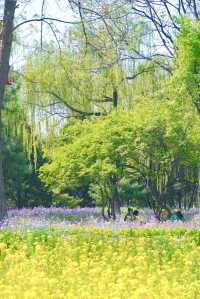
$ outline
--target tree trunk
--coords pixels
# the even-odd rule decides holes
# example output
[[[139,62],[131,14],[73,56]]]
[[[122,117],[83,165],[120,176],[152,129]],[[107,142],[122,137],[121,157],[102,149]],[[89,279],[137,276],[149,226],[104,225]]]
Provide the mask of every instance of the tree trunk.
[[[181,211],[182,207],[182,194],[179,190],[178,195],[178,207]]]
[[[192,194],[188,204],[188,210],[194,207],[196,196],[197,192],[199,187],[197,183],[193,188]]]
[[[3,170],[2,163],[2,159],[0,159],[0,219],[4,218],[4,216],[6,216],[5,198],[4,182]]]
[[[197,197],[197,207],[200,208],[200,161],[198,164],[198,182]]]
[[[117,109],[118,105],[118,93],[116,88],[114,88],[113,93],[113,105],[114,109]]]
[[[120,205],[118,193],[118,190],[117,181],[113,186],[111,202],[111,213],[114,220],[117,219],[115,218],[121,214]]]
[[[0,219],[1,219],[5,216],[6,212],[5,203],[5,190],[4,186],[3,163],[3,133],[2,114],[3,102],[5,87],[6,79],[8,75],[9,69],[9,64],[12,42],[12,32],[13,28],[14,16],[16,5],[17,0],[5,0],[4,8],[4,12],[2,33],[2,38],[0,48]]]

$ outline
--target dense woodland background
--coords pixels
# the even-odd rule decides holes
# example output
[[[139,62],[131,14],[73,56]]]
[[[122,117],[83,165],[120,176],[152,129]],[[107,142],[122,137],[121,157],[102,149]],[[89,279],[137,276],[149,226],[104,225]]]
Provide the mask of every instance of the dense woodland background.
[[[200,206],[200,20],[200,2],[196,0],[137,0],[133,1],[117,0],[62,1],[62,12],[66,12],[65,19],[47,15],[48,1],[41,1],[41,14],[28,19],[30,1],[4,0],[4,17],[1,22],[0,96],[1,126],[0,198],[1,206],[1,218],[5,215],[6,207],[63,206],[73,207],[77,205],[86,206],[100,205],[104,216],[108,210],[114,220],[123,205],[152,208],[157,218],[161,218],[164,209],[168,210],[174,207],[187,209]],[[20,65],[15,62],[16,49],[22,49],[24,40],[21,40],[22,31],[31,29],[36,28],[35,41],[30,46]],[[14,12],[26,4],[27,16],[24,12],[14,18]]]

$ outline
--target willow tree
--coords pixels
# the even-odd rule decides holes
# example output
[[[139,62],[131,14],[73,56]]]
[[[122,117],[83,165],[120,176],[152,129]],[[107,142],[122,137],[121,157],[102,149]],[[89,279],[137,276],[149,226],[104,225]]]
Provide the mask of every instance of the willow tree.
[[[31,22],[44,22],[50,19],[42,15],[41,18],[35,18],[27,20],[23,20],[20,24],[19,22],[14,28],[14,20],[15,10],[17,6],[18,0],[4,0],[4,8],[3,19],[0,24],[0,220],[4,217],[6,213],[5,204],[5,194],[4,179],[2,163],[3,161],[3,148],[4,144],[3,139],[3,131],[2,112],[4,101],[5,86],[7,81],[9,68],[9,63],[10,57],[13,38],[13,31],[20,27],[22,25]],[[67,23],[68,24],[74,22],[68,22],[64,20],[60,20],[55,18],[53,20],[57,22]]]
[[[29,58],[27,62],[24,74],[25,82],[24,86],[27,93],[28,94],[27,99],[30,104],[50,114],[56,114],[64,117],[77,116],[83,118],[94,115],[102,115],[107,113],[112,109],[113,105],[121,104],[120,102],[116,103],[113,95],[114,91],[114,86],[120,86],[123,79],[123,74],[121,68],[118,66],[113,66],[105,69],[103,68],[98,70],[99,66],[99,61],[89,54],[83,56],[82,53],[73,53],[65,50],[63,51],[59,51],[55,54],[40,54]]]
[[[108,6],[108,13],[115,13],[114,19],[105,23],[103,18],[97,22],[85,22],[80,25],[76,25],[70,32],[70,44],[66,43],[65,47],[56,49],[51,46],[47,47],[45,52],[39,51],[29,57],[27,61],[23,75],[25,83],[24,85],[25,89],[28,93],[27,99],[31,105],[37,107],[36,110],[40,109],[50,115],[62,116],[62,118],[73,117],[78,117],[83,118],[94,115],[98,116],[107,114],[114,108],[130,109],[138,95],[145,94],[158,88],[159,74],[157,67],[157,63],[151,62],[140,64],[127,62],[127,53],[131,53],[140,47],[142,43],[145,26],[141,20],[137,20],[131,21],[126,14],[127,12],[124,8],[113,10],[110,4]],[[118,26],[112,21],[117,19],[120,20]],[[141,80],[137,79],[141,76]]]

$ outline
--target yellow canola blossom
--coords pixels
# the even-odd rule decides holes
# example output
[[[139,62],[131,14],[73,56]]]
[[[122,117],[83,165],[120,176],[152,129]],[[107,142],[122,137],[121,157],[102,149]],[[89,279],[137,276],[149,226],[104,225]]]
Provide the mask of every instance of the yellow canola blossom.
[[[6,245],[4,241],[0,241],[0,299],[7,299],[90,299],[188,299],[200,299],[200,248],[197,241],[186,239],[181,239],[175,236],[169,237],[164,235],[157,238],[153,236],[149,238],[145,236],[121,237],[112,237],[105,231],[91,229],[81,235],[81,230],[65,238],[49,236],[48,240],[44,242],[40,239],[31,241],[31,234],[24,240],[16,239],[14,245]]]

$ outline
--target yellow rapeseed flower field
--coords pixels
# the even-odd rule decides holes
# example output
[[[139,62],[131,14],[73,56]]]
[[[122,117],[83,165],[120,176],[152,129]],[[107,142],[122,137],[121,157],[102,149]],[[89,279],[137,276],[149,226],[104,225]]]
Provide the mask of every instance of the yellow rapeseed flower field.
[[[23,235],[20,233],[2,232],[0,238],[0,299],[7,299],[49,299],[148,299],[194,299],[200,298],[200,257],[199,236],[198,232],[187,231],[181,232],[177,230],[175,232],[159,230],[155,233],[147,230],[126,230],[118,232],[111,232],[104,230],[87,228],[89,229],[77,229],[66,232],[28,232]]]

